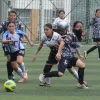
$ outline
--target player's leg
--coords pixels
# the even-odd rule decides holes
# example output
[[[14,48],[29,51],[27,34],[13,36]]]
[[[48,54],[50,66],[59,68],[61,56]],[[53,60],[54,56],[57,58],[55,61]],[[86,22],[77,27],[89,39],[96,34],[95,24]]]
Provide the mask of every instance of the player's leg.
[[[18,81],[18,82],[22,82],[22,80],[24,81],[25,80],[28,80],[28,75],[27,74],[25,65],[23,61],[25,53],[25,52],[24,48],[23,50],[20,50],[17,55],[17,62],[23,73],[24,77],[24,80],[23,79],[22,79]]]
[[[89,49],[90,50],[84,51],[84,57],[87,58],[88,54],[92,52],[93,51],[98,48],[98,52],[100,55],[100,50],[98,45],[100,44],[99,40],[100,42],[100,39],[99,38],[95,39],[92,40],[98,44],[94,46]]]
[[[89,88],[84,84],[84,75],[85,65],[79,58],[76,62],[76,66],[78,67],[78,73],[79,77],[78,81],[80,84],[80,88],[87,89]]]
[[[98,49],[98,53],[99,57],[98,57],[100,61],[100,40],[98,40],[97,45]]]
[[[69,72],[74,76],[72,77],[76,77],[74,78],[78,80],[79,79],[78,72],[73,68],[75,67],[70,67],[72,68],[68,68]]]
[[[17,56],[18,52],[10,54],[11,59],[11,63],[14,71],[22,78],[24,79],[24,77],[22,71],[18,66],[17,60]]]
[[[85,59],[87,58],[88,54],[95,50],[96,48],[97,50],[97,45],[94,46],[89,49],[90,50],[84,51],[84,55]]]
[[[48,60],[47,60],[45,65],[43,71],[44,74],[50,72],[53,66],[54,65],[58,63],[58,62],[55,57],[56,56],[56,52],[57,52],[55,49],[55,53],[51,53],[53,52],[51,51],[48,57]],[[45,84],[41,84],[40,82],[40,86],[50,86],[51,80],[52,79],[48,77],[46,78],[45,79],[46,83]]]
[[[5,56],[7,57],[7,65],[6,63],[7,67],[8,79],[10,79],[14,80],[15,78],[13,74],[13,70],[10,59],[10,55]]]
[[[7,61],[6,65],[7,67],[8,79],[10,79],[14,80],[15,78],[13,74],[13,69],[10,61],[10,57],[9,53],[6,48],[6,47],[2,45],[3,51],[4,51],[4,55],[7,57]]]
[[[67,64],[62,63],[67,59],[63,58],[59,61],[58,70],[59,71],[52,71],[48,73],[42,74],[39,76],[39,80],[42,82],[45,82],[45,78],[50,77],[59,77],[63,76],[66,68],[68,64],[66,63]]]

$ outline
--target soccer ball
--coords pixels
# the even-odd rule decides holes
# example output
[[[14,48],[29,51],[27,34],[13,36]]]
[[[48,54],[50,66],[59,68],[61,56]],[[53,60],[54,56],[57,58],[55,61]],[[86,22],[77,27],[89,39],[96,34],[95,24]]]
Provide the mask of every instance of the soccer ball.
[[[16,87],[16,83],[12,80],[9,80],[4,83],[4,87],[7,92],[14,92],[14,91]]]

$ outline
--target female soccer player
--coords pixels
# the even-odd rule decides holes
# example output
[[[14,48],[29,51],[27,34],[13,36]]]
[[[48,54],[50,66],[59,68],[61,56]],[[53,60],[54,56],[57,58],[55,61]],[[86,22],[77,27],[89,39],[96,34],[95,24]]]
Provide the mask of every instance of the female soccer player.
[[[77,21],[75,22],[74,22],[72,31],[73,31],[77,38],[80,43],[82,40],[82,36],[84,36],[86,34],[82,31],[83,25],[81,21]]]
[[[53,29],[56,33],[57,32],[62,35],[63,33],[62,34],[62,29],[60,28],[62,24],[62,27],[66,27],[65,26],[67,22],[67,28],[66,26],[67,29],[65,30],[69,31],[69,24],[68,24],[66,19],[65,16],[65,11],[64,10],[60,10],[59,13],[59,17],[54,20],[53,25]]]
[[[79,48],[79,46],[80,48],[79,43],[75,35],[73,34],[75,33],[70,33],[69,36],[71,36],[72,40],[68,40],[70,39],[67,37],[64,38],[64,42],[63,40],[62,42],[59,46],[58,53],[57,52],[56,58],[59,62],[58,69],[58,71],[53,71],[46,73],[40,75],[39,79],[41,82],[45,82],[45,78],[50,77],[59,77],[63,76],[64,73],[66,68],[70,69],[71,68],[73,67],[71,66],[77,66],[78,68],[78,73],[79,77],[78,82],[81,83],[77,86],[80,88],[87,89],[89,88],[85,85],[84,80],[84,73],[85,65],[81,60],[74,56],[76,52],[77,51],[80,58],[84,58],[83,57],[80,53]]]
[[[93,46],[93,47],[86,51],[84,51],[84,57],[86,58],[88,54],[95,50],[97,48],[98,48],[99,60],[100,58],[100,9],[96,9],[95,17],[94,17],[90,23],[87,28],[89,28],[89,26],[93,26],[93,37],[92,35],[93,41],[97,43],[97,45]]]
[[[57,34],[59,33],[53,32],[52,25],[48,23],[48,25],[47,23],[44,27],[44,32],[45,34],[42,38],[41,42],[38,47],[36,52],[33,58],[33,63],[36,59],[36,57],[38,53],[41,49],[43,46],[43,44],[46,44],[50,49],[50,53],[47,61],[44,67],[43,72],[46,73],[50,72],[50,71],[53,66],[54,65],[58,63],[58,62],[55,57],[56,57],[56,55],[58,51],[58,47],[61,42],[62,44],[61,40],[62,41],[61,35]],[[78,75],[76,70],[74,68],[70,68],[69,70],[72,74],[74,77],[78,79]],[[47,85],[51,84],[50,83],[50,81],[45,82],[49,84],[45,84]],[[69,37],[68,37],[69,39],[71,38]]]
[[[17,31],[15,29],[15,23],[11,22],[9,22],[7,23],[8,31],[6,31],[3,35],[2,43],[5,44],[7,44],[7,47],[9,51],[10,56],[10,60],[14,71],[19,75],[21,76],[21,79],[22,77],[25,82],[27,79],[28,78],[24,77],[23,73],[22,72],[22,71],[18,66],[19,63],[17,62],[19,57],[20,56],[24,56],[24,49],[23,51],[21,50],[20,52],[20,47],[22,46],[20,38],[21,38],[20,33],[22,32],[20,30],[17,34]],[[21,35],[23,35],[23,31],[22,34]]]
[[[0,34],[1,32],[5,32],[9,29],[7,29],[7,24],[10,22],[14,22],[16,25],[16,29],[21,30],[23,30],[23,28],[21,24],[16,20],[16,15],[18,14],[14,11],[12,9],[9,13],[8,20],[3,22],[0,27]],[[7,58],[7,69],[8,75],[8,79],[13,79],[14,81],[13,73],[12,75],[13,70],[11,64],[9,56],[9,53],[6,47],[6,44],[3,44],[3,49],[4,53]],[[33,46],[33,43],[31,42],[26,34],[24,34],[25,37],[28,41],[31,46]],[[19,61],[18,62],[22,61],[23,58],[21,57],[19,57]],[[23,67],[21,67],[24,63],[23,61],[22,64],[20,66],[23,70]],[[22,47],[22,49],[23,49],[23,48]]]

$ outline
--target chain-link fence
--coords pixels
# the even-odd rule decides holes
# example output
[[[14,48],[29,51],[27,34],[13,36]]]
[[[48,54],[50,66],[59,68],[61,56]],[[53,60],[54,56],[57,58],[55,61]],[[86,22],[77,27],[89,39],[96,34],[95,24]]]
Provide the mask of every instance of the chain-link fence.
[[[95,16],[95,10],[98,8],[100,8],[100,0],[0,0],[0,21],[1,23],[6,20],[7,20],[8,12],[9,11],[12,9],[16,11],[17,13],[17,19],[22,23],[24,27],[24,31],[27,33],[31,40],[35,41],[37,40],[39,41],[43,33],[43,27],[45,23],[52,23],[57,16],[58,18],[58,14],[59,10],[65,10],[66,19],[72,28],[73,23],[78,20],[83,22],[84,26],[84,27],[89,23],[91,18]],[[92,39],[92,33],[91,28],[88,35],[87,33],[86,40]]]

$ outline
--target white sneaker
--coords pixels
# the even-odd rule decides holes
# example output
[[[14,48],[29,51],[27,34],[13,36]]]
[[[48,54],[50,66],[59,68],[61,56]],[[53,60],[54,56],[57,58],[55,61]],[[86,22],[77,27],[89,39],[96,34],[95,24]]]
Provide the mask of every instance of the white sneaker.
[[[45,78],[43,74],[40,74],[39,79],[40,82],[45,83]]]
[[[24,79],[23,78],[18,81],[20,83],[24,82]]]
[[[88,89],[88,87],[84,84],[82,84],[78,83],[77,86],[78,88],[83,89]]]
[[[27,78],[28,80],[28,76],[27,72],[23,72],[24,78]]]
[[[86,60],[87,57],[87,51],[84,51],[84,56]]]
[[[25,82],[29,79],[25,78],[23,78],[18,81],[19,83],[24,82]]]

